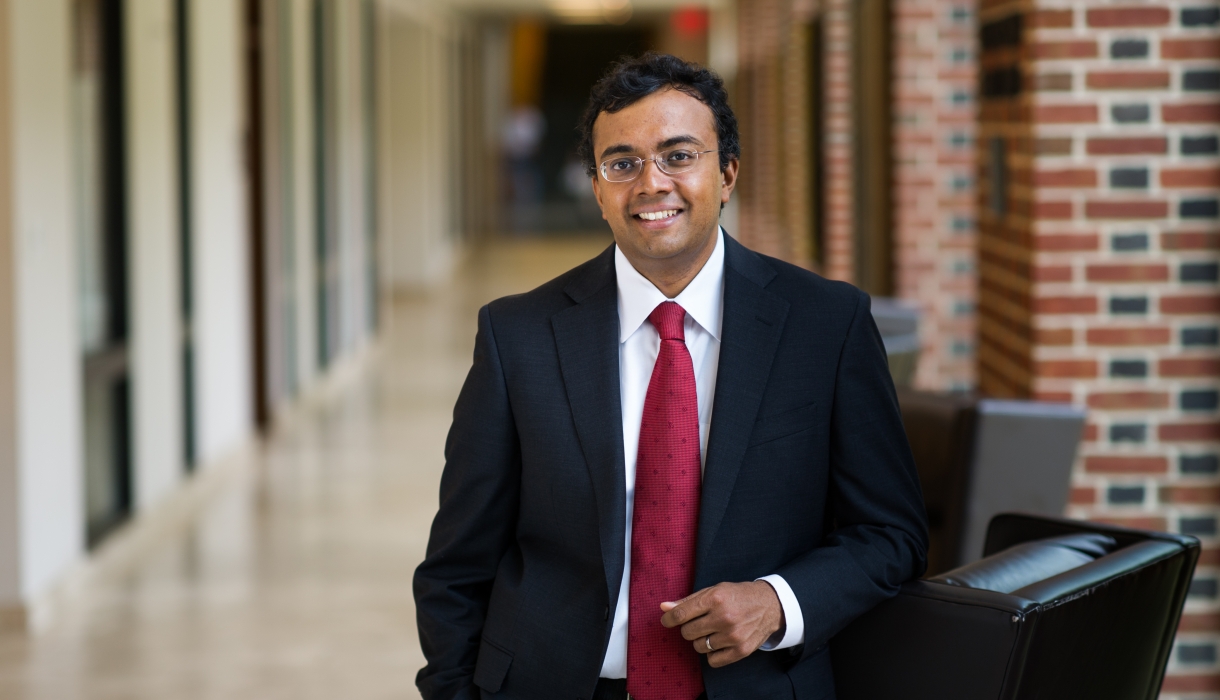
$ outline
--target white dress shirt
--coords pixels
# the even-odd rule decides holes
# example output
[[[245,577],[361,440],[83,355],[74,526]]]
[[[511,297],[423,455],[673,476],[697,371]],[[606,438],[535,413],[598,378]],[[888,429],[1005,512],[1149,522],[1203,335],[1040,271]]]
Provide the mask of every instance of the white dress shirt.
[[[627,661],[629,586],[634,488],[639,435],[645,398],[660,345],[659,335],[647,318],[658,305],[669,299],[634,267],[616,246],[615,255],[620,333],[620,386],[626,481],[626,522],[624,570],[609,643],[600,675],[605,678],[625,678]],[[702,269],[684,290],[674,299],[687,313],[684,323],[685,342],[692,359],[697,392],[701,466],[705,463],[718,366],[723,313],[724,277],[724,232],[721,228],[714,251]],[[787,582],[779,574],[761,578],[775,589],[784,613],[786,625],[782,637],[777,633],[761,647],[764,652],[791,647],[804,642],[803,619],[798,601]]]

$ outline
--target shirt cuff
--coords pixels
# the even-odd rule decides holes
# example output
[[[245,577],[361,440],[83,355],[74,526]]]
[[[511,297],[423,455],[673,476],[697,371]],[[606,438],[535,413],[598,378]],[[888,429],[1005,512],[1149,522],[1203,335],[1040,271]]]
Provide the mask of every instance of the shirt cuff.
[[[755,580],[767,582],[774,590],[780,602],[784,617],[784,626],[770,637],[759,649],[763,651],[772,651],[794,647],[804,642],[804,621],[799,603],[794,593],[783,577],[779,575],[770,575]]]

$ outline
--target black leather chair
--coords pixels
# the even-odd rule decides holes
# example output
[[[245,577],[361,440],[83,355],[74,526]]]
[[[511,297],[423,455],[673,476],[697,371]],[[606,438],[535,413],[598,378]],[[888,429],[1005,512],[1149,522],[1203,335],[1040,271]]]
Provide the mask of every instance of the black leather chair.
[[[1093,523],[1018,514],[1000,514],[989,523],[984,559],[935,577],[906,584],[898,595],[856,620],[831,641],[838,700],[1021,700],[1156,699],[1188,588],[1200,552],[1196,538],[1157,532],[1145,532]]]

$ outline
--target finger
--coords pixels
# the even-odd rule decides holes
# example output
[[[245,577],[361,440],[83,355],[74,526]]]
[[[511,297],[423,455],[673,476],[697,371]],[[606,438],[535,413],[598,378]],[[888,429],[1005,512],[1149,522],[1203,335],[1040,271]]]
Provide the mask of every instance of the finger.
[[[704,637],[724,631],[721,623],[711,614],[704,615],[681,626],[681,633],[684,639],[690,641],[694,641]]]
[[[715,651],[709,654],[707,658],[710,666],[714,668],[720,668],[739,661],[747,656],[734,646],[729,648]]]
[[[728,643],[721,634],[715,633],[711,633],[691,640],[692,646],[698,654],[710,655],[723,650]],[[711,645],[711,649],[708,645],[710,639]]]
[[[677,602],[662,602],[660,605],[661,610],[664,612],[668,612],[680,604]]]
[[[679,626],[707,613],[711,606],[711,597],[708,593],[712,588],[701,590],[677,602],[676,606],[665,612],[661,619],[663,626],[670,628]]]

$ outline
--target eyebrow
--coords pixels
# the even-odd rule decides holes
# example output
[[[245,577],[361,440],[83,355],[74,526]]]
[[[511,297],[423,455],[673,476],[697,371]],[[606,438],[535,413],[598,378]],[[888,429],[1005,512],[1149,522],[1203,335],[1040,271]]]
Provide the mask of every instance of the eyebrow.
[[[657,150],[664,150],[680,144],[688,143],[698,146],[703,146],[703,142],[692,135],[684,134],[671,137],[661,142],[657,146]],[[620,143],[610,146],[603,150],[600,156],[603,159],[613,155],[625,153],[631,153],[636,150],[632,145]]]

